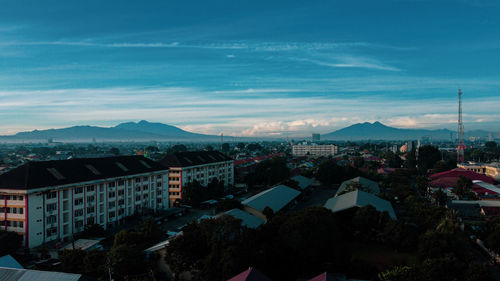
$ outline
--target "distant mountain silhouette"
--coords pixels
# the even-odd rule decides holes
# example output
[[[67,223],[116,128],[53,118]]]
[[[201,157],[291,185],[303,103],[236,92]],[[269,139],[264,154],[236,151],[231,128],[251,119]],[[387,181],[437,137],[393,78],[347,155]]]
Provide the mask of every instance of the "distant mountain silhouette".
[[[37,130],[26,132],[21,132],[11,136],[0,136],[0,141],[46,141],[51,138],[55,141],[76,141],[89,142],[95,139],[99,141],[187,141],[211,141],[220,140],[218,136],[200,134],[188,132],[174,126],[158,123],[153,123],[143,120],[137,123],[133,122],[123,123],[111,128],[92,126],[77,126],[59,129]]]
[[[426,129],[405,129],[390,127],[383,124],[377,121],[373,123],[366,122],[364,123],[358,123],[321,136],[324,140],[413,140],[420,139],[424,137],[428,137],[434,140],[451,140],[456,138],[456,132],[446,129],[438,129],[434,130]],[[486,131],[476,130],[472,132],[466,133],[466,136],[486,137],[488,134]]]

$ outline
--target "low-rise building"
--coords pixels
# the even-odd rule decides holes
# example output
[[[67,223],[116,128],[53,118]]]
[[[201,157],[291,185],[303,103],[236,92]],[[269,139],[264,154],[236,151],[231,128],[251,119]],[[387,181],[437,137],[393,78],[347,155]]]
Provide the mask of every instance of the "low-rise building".
[[[29,162],[0,176],[0,224],[5,230],[16,232],[23,235],[24,246],[30,248],[38,246],[46,242],[57,240],[69,240],[74,234],[83,231],[85,224],[98,224],[106,228],[110,225],[119,224],[125,217],[148,210],[168,209],[168,169],[156,162],[141,156],[118,156],[99,158],[83,158],[67,160],[43,161]]]
[[[334,155],[338,153],[338,146],[334,145],[319,145],[313,144],[311,145],[293,145],[292,148],[292,152],[293,156],[299,157],[302,156],[327,156]]]
[[[267,221],[267,219],[263,212],[266,207],[270,207],[275,214],[287,206],[291,204],[301,193],[300,191],[284,185],[279,185],[272,188],[268,189],[249,198],[241,202],[244,207],[244,211],[254,215],[257,217]]]
[[[457,164],[457,167],[470,171],[473,171],[477,173],[483,174],[495,180],[496,181],[500,181],[500,163],[480,163],[470,162],[468,163],[463,163]]]
[[[377,211],[382,212],[387,212],[392,219],[396,219],[396,215],[390,202],[380,198],[370,193],[358,190],[357,190],[338,196],[331,198],[325,203],[324,207],[331,210],[333,213],[343,211],[354,208],[358,208],[363,207],[369,205],[373,206]]]
[[[339,188],[336,193],[336,196],[345,193],[345,189],[349,187],[351,183],[356,183],[360,185],[360,187],[362,187],[364,191],[377,195],[380,193],[380,189],[378,183],[363,177],[356,177],[342,182]]]
[[[182,199],[182,188],[184,184],[196,181],[200,182],[205,187],[213,179],[217,179],[224,182],[225,187],[234,185],[234,160],[222,153],[217,151],[190,151],[188,152],[182,152],[169,155],[159,161],[162,165],[169,169],[169,199],[172,205],[177,200]]]

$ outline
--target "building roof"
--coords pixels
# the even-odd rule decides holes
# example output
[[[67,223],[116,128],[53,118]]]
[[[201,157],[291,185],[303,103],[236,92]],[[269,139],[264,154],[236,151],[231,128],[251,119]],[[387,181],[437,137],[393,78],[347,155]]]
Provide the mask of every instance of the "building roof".
[[[70,243],[61,249],[62,250],[69,250],[80,249],[85,251],[86,250],[92,249],[95,247],[97,247],[101,240],[95,239],[79,239],[74,242],[75,243]]]
[[[267,205],[269,207],[276,213],[292,201],[302,193],[297,190],[287,186],[283,185],[279,185],[269,189],[255,195],[243,201],[242,204],[250,207],[262,212]]]
[[[249,269],[235,276],[228,280],[229,281],[272,281],[271,279],[258,270],[252,267],[249,268]]]
[[[48,271],[44,271],[21,269],[0,267],[0,280],[5,281],[74,281],[83,280],[82,275],[78,274],[67,273]]]
[[[488,190],[489,191],[488,194],[499,194],[500,192],[500,188],[492,184],[481,181],[475,180],[473,181],[474,185],[480,186],[480,187]]]
[[[154,161],[144,157],[135,156],[121,156],[97,158],[83,158],[64,160],[42,161],[36,161],[28,162],[6,173],[0,175],[0,189],[17,189],[21,190],[78,183],[109,178],[113,178],[157,171],[167,170],[165,167]]]
[[[331,210],[333,212],[337,212],[349,209],[355,207],[363,207],[369,205],[373,206],[380,212],[387,211],[389,215],[392,219],[396,219],[395,213],[390,202],[382,199],[372,194],[360,190],[356,190],[336,197],[331,198],[325,203],[324,207]]]
[[[462,168],[456,168],[451,170],[443,172],[433,174],[429,176],[433,180],[441,178],[454,178],[458,179],[459,176],[463,176],[469,179],[474,180],[480,180],[484,182],[492,184],[494,183],[494,179],[485,175],[477,173],[473,171],[469,171]]]
[[[11,268],[19,269],[23,269],[23,266],[16,260],[10,255],[6,255],[1,257],[0,258],[0,267]]]
[[[481,206],[482,213],[486,216],[496,216],[500,215],[500,207],[491,207],[483,206],[482,208]]]
[[[293,176],[291,179],[297,182],[298,182],[298,186],[302,189],[305,189],[312,185],[313,181],[313,179],[305,177],[301,175],[295,175],[297,176]]]
[[[336,194],[338,195],[339,194],[343,192],[351,182],[357,182],[373,194],[378,195],[380,192],[379,184],[371,180],[367,179],[363,177],[357,177],[345,181],[341,184]]]
[[[167,168],[174,167],[184,167],[195,166],[219,162],[232,161],[233,159],[226,155],[218,151],[189,151],[185,152],[181,152],[170,155],[168,155],[159,162]]]
[[[241,225],[250,228],[256,228],[265,223],[265,221],[253,215],[236,208],[231,210],[224,213],[223,215],[228,215],[241,220]]]

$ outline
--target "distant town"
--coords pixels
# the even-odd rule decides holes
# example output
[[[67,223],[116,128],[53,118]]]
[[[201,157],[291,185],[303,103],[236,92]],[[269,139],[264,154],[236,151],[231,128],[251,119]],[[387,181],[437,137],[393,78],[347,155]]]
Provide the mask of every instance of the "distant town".
[[[445,266],[455,270],[446,272],[460,280],[492,280],[498,276],[500,222],[496,219],[500,211],[500,148],[492,137],[466,140],[463,162],[457,162],[456,140],[434,142],[431,138],[403,141],[323,141],[320,134],[314,134],[310,138],[279,141],[241,142],[199,142],[173,143],[157,142],[61,143],[55,142],[0,145],[0,185],[2,217],[0,268],[16,274],[59,274],[68,280],[141,280],[412,280],[405,277],[433,281]],[[252,275],[261,276],[256,279],[244,278]]]

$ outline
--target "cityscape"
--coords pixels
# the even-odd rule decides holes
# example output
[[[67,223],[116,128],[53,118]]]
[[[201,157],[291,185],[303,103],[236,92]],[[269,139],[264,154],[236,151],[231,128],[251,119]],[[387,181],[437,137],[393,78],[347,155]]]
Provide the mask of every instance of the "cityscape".
[[[494,1],[417,1],[407,0],[361,1],[154,1],[142,3],[130,1],[78,2],[21,0],[4,2],[0,11],[0,269],[0,281],[51,280],[294,281],[422,280],[479,281],[500,280],[500,80],[498,75],[500,19],[500,5]]]

